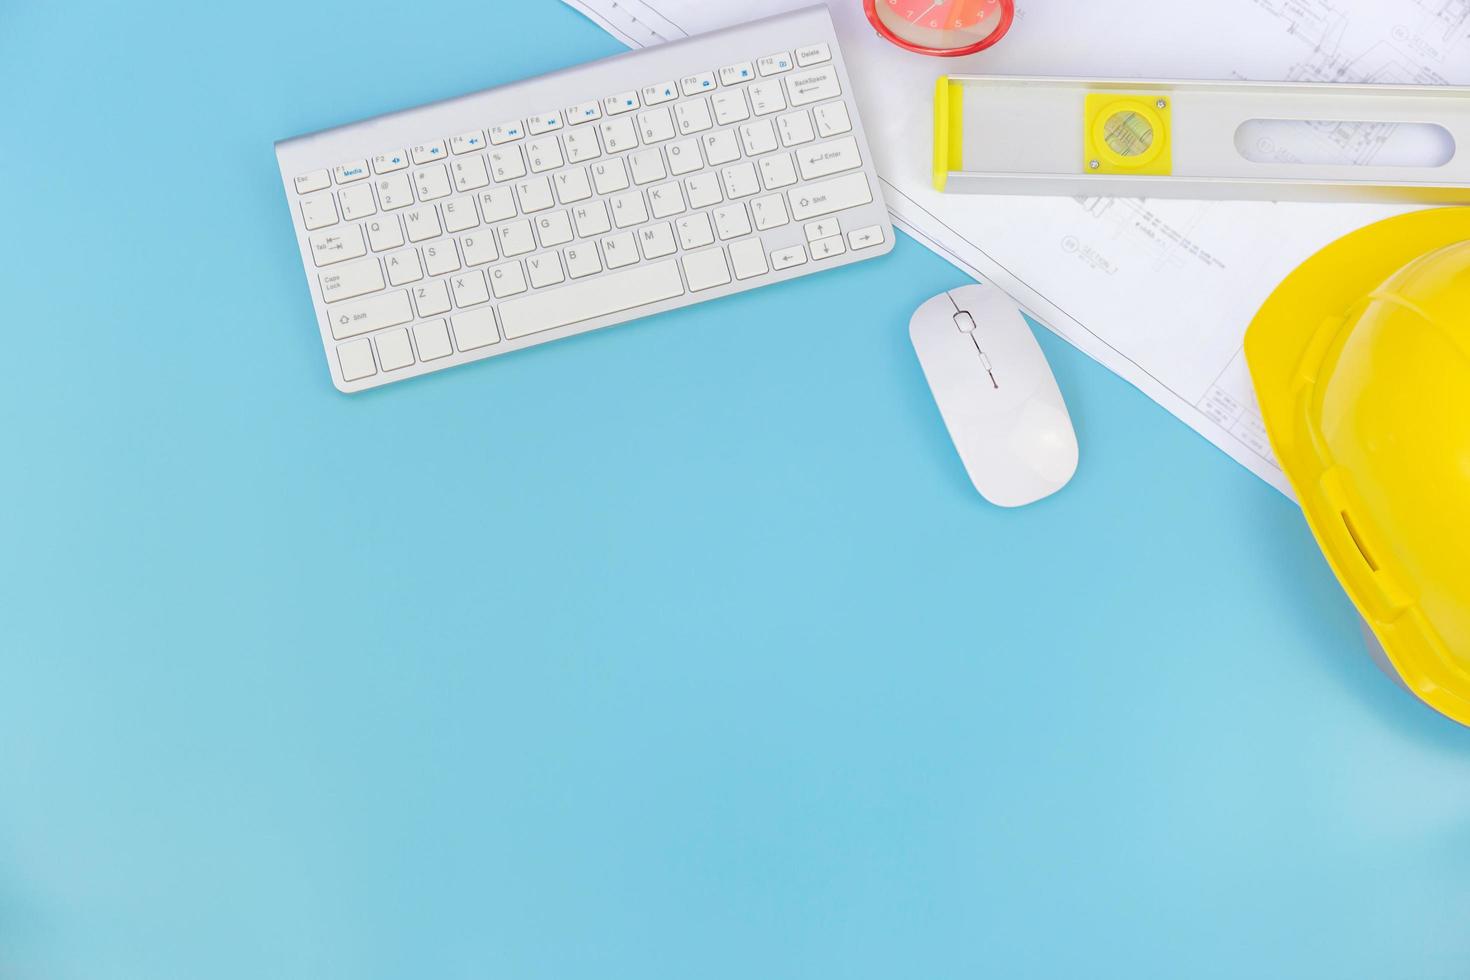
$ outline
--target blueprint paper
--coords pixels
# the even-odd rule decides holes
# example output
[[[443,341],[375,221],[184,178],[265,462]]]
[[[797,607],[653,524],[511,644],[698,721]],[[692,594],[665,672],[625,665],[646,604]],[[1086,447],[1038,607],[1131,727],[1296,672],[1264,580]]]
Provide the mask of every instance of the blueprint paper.
[[[1269,449],[1241,350],[1246,325],[1276,284],[1310,254],[1350,230],[1408,209],[1374,205],[1159,201],[938,194],[930,187],[933,83],[940,74],[1006,74],[1448,84],[1470,84],[1470,0],[1109,0],[1020,0],[1012,32],[994,49],[967,58],[939,59],[904,52],[877,36],[863,15],[861,0],[828,0],[895,224],[966,272],[1004,288],[1057,333],[1130,382],[1283,493],[1290,490]],[[811,0],[745,0],[737,4],[695,0],[565,0],[631,47],[647,46],[804,6]],[[1344,159],[1372,160],[1374,139],[1346,141]],[[731,51],[732,61],[753,53]]]

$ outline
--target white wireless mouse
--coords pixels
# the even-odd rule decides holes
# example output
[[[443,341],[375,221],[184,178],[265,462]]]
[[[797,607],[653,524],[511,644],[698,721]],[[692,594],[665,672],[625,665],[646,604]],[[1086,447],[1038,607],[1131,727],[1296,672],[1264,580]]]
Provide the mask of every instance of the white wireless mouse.
[[[924,303],[915,313],[910,324],[911,339],[947,429],[975,488],[986,500],[1003,507],[1020,507],[1054,494],[1069,482],[1078,465],[1078,445],[1065,403],[1045,356],[1014,300],[996,286],[976,284],[953,289]]]

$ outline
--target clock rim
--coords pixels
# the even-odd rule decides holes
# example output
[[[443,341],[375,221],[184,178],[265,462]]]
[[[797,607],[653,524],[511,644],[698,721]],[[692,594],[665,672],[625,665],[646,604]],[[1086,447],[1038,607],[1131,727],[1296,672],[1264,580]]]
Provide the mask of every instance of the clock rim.
[[[926,55],[942,57],[959,57],[983,51],[998,42],[1009,31],[1015,16],[1014,0],[999,0],[1002,12],[1001,21],[990,35],[975,43],[954,49],[941,49],[922,46],[900,37],[881,21],[876,11],[876,0],[864,0],[864,12],[869,22],[882,37],[905,50]]]

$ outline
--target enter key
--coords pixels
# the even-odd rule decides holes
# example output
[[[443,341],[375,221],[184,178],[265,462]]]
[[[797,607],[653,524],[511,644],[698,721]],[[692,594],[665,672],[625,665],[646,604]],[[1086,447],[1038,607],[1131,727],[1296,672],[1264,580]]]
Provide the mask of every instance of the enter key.
[[[858,168],[862,163],[856,140],[851,135],[804,148],[797,155],[799,169],[803,180],[812,180]]]

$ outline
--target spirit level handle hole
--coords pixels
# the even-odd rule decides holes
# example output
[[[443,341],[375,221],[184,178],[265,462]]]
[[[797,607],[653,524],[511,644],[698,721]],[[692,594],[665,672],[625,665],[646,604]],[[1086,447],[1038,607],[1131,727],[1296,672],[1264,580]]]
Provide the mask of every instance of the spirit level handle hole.
[[[1288,119],[1251,119],[1241,124],[1235,133],[1235,144],[1239,153],[1250,162],[1264,164],[1297,164],[1313,166],[1342,166],[1432,168],[1442,167],[1455,158],[1457,148],[1454,137],[1444,126],[1428,123],[1293,120]]]

